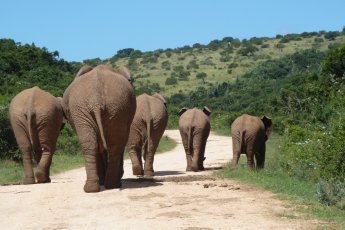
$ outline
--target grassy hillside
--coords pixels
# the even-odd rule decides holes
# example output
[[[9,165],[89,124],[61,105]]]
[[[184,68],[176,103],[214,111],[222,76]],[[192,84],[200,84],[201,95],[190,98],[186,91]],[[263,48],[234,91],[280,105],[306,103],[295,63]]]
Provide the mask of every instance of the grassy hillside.
[[[128,57],[117,58],[117,55],[110,59],[104,61],[115,66],[125,65],[130,68],[134,76],[136,88],[150,88],[159,90],[161,94],[168,97],[177,93],[195,90],[199,87],[207,87],[215,85],[222,82],[233,82],[240,77],[266,61],[278,59],[287,55],[304,50],[313,49],[324,51],[336,44],[340,44],[345,42],[345,35],[340,33],[335,37],[328,35],[333,32],[321,32],[315,33],[294,34],[283,36],[277,36],[277,38],[252,38],[248,40],[239,41],[238,39],[228,38],[212,41],[207,45],[202,45],[196,44],[191,47],[188,46],[180,48],[154,51],[143,53],[140,55],[131,55],[136,52],[126,54]],[[177,84],[167,85],[165,80],[175,74],[177,80]],[[186,79],[178,79],[182,74],[177,68],[190,72]],[[197,74],[203,72],[207,74],[205,81],[201,79],[196,78]]]

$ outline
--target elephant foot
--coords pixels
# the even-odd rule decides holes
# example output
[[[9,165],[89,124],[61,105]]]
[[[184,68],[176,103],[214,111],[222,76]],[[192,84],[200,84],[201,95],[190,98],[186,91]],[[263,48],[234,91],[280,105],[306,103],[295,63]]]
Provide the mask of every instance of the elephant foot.
[[[153,177],[154,175],[154,171],[152,170],[153,171],[149,170],[146,170],[148,171],[144,171],[144,177]]]
[[[192,169],[189,165],[186,169],[186,171],[192,171]]]
[[[86,181],[85,185],[84,186],[84,191],[87,193],[92,193],[99,192],[100,190],[99,182],[97,181]]]
[[[199,168],[198,170],[198,167],[193,167],[192,165],[191,169],[192,171],[197,172],[198,172]]]
[[[104,185],[106,189],[110,189],[121,188],[122,184],[121,180],[118,181],[120,182],[110,183],[109,182],[107,183],[106,181],[105,185]]]
[[[35,180],[34,177],[26,177],[24,178],[22,183],[25,185],[31,184],[35,184]]]
[[[46,173],[39,169],[37,169],[35,175],[37,179],[37,183],[50,183],[51,181],[50,177],[49,176],[48,177]]]
[[[132,167],[133,175],[135,175],[139,176],[143,175],[143,171],[140,165],[133,165]]]

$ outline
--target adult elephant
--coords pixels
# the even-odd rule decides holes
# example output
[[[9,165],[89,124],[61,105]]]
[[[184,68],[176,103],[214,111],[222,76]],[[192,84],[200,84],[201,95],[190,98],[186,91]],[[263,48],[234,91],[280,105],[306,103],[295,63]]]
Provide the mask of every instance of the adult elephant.
[[[182,108],[179,113],[179,129],[181,136],[186,155],[187,165],[186,171],[193,171],[204,170],[203,163],[205,159],[205,149],[211,126],[210,123],[210,118],[211,112],[206,106],[201,110],[196,108],[190,109],[186,108]]]
[[[123,155],[130,128],[136,109],[136,100],[133,88],[130,81],[129,71],[124,67],[119,71],[105,65],[100,65],[94,68],[84,67],[78,73],[74,80],[64,92],[62,105],[67,118],[73,128],[77,134],[84,154],[87,179],[84,188],[84,192],[96,192],[100,191],[100,185],[104,184],[105,188],[116,188],[121,187],[121,179],[123,175]],[[128,75],[122,73],[124,69]]]
[[[24,171],[25,175],[23,182],[25,184],[31,184],[35,183],[35,179],[32,164],[32,153],[37,164],[35,175],[38,183],[45,183],[50,182],[49,172],[53,154],[55,150],[58,136],[63,126],[63,110],[61,104],[61,97],[60,100],[49,93],[42,90],[38,86],[24,90],[14,97],[11,102],[9,111],[11,124],[19,148],[22,153]]]
[[[145,94],[143,94],[137,97],[137,108],[131,127],[127,147],[132,163],[132,167],[133,175],[153,176],[154,172],[153,168],[154,156],[160,140],[166,128],[168,119],[168,114],[166,108],[166,100],[159,94],[157,93],[152,96]],[[142,149],[144,153],[143,157],[145,161],[143,169],[142,156]]]
[[[265,152],[266,146],[265,144],[269,136],[272,125],[272,122],[270,118],[264,115],[261,119],[258,117],[245,114],[235,119],[231,126],[231,133],[233,145],[233,154],[232,165],[237,166],[241,153],[246,154],[247,158],[247,165],[251,168],[255,168],[254,157],[256,161],[256,168],[264,168],[265,158]]]

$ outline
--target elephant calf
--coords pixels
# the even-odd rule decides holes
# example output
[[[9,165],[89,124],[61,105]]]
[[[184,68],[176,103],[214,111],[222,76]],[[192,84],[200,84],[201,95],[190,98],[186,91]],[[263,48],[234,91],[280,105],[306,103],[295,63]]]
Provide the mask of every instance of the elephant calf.
[[[186,171],[193,171],[204,170],[203,162],[206,158],[204,157],[207,138],[208,138],[211,126],[210,125],[210,116],[211,112],[206,106],[202,110],[195,108],[191,109],[185,108],[181,109],[179,113],[180,118],[179,121],[179,129],[181,136],[186,155],[187,162],[187,166]]]
[[[166,128],[168,119],[168,114],[166,108],[166,101],[161,95],[156,93],[152,97],[144,93],[136,98],[137,104],[136,112],[131,127],[127,147],[132,163],[133,176],[134,175],[154,176],[154,172],[153,167],[154,155],[160,140]],[[144,170],[142,163],[142,150],[144,150]]]
[[[22,91],[12,99],[9,110],[11,125],[15,135],[18,146],[23,155],[23,163],[25,175],[23,182],[25,184],[31,184],[35,183],[32,165],[32,153],[34,153],[34,158],[38,165],[35,174],[38,183],[43,183],[50,182],[49,171],[58,136],[63,126],[63,110],[61,104],[61,100],[42,90],[38,87],[34,87]]]
[[[250,168],[255,168],[254,159],[254,155],[256,162],[256,168],[264,168],[265,158],[265,143],[267,140],[272,126],[272,122],[270,118],[265,116],[262,118],[245,114],[235,119],[231,126],[231,133],[233,145],[233,154],[232,165],[235,166],[237,165],[241,154],[242,153],[246,154],[247,158],[247,163]]]

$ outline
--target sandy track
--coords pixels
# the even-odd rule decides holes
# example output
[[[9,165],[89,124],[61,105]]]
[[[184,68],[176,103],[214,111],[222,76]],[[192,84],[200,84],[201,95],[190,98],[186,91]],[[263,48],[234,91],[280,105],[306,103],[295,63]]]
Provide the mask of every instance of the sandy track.
[[[156,155],[154,165],[157,181],[141,181],[131,175],[131,161],[125,160],[125,173],[123,179],[123,188],[103,191],[95,194],[87,194],[83,192],[83,187],[86,176],[84,168],[72,170],[52,177],[52,183],[48,184],[0,186],[0,217],[1,229],[186,229],[190,230],[201,229],[312,229],[318,226],[320,222],[300,219],[300,214],[294,212],[291,206],[287,202],[276,199],[274,194],[229,180],[217,179],[211,175],[213,170],[228,162],[231,158],[231,138],[211,135],[207,144],[205,166],[208,170],[204,172],[190,173],[185,173],[186,161],[178,130],[169,130],[164,133],[178,142],[177,147],[173,150],[163,154]]]

